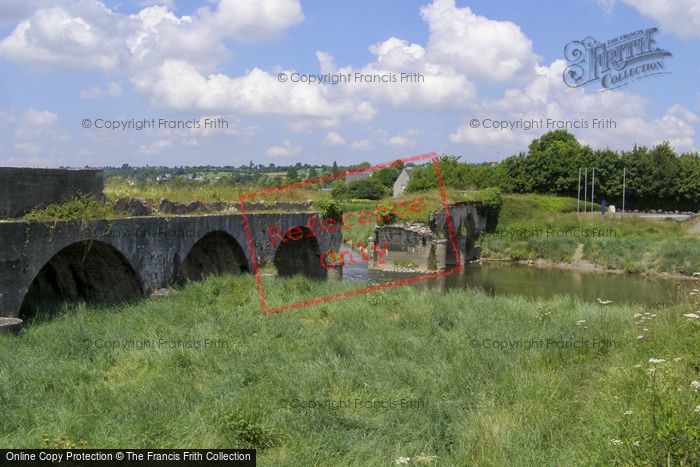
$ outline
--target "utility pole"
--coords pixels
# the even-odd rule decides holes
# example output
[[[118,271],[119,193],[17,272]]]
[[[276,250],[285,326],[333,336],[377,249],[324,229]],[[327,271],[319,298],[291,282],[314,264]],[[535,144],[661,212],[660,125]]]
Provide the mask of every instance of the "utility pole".
[[[595,168],[593,168],[592,171],[592,182],[591,201],[591,213],[593,212],[594,206],[593,207],[594,202],[595,182]]]
[[[623,168],[623,188],[622,207],[622,211],[624,214],[625,210],[625,206],[626,188],[626,168],[627,167]]]
[[[579,168],[578,177],[578,181],[577,200],[577,214],[579,211],[580,202],[581,174],[581,168]]]
[[[584,171],[584,212],[588,211],[587,210],[587,168],[585,168]]]

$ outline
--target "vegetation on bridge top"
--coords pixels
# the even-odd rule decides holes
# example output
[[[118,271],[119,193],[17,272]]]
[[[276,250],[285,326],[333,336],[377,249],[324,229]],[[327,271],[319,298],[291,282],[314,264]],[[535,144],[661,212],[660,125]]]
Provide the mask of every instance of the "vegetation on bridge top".
[[[35,208],[30,211],[23,216],[23,220],[38,221],[63,220],[69,221],[73,221],[93,219],[111,219],[125,214],[115,211],[111,204],[104,201],[93,195],[78,194],[73,198],[65,203],[57,204],[51,204],[45,207]]]

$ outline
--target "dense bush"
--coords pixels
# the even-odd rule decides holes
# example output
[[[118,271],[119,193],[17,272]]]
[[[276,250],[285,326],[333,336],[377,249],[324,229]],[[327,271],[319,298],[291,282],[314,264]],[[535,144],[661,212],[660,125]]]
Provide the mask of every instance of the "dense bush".
[[[400,174],[401,170],[396,166],[390,166],[375,171],[371,177],[375,179],[387,188],[393,188],[394,183]]]
[[[346,185],[342,182],[335,185],[331,193],[333,198],[338,199],[363,199],[376,200],[380,199],[388,194],[388,189],[379,181],[372,178],[366,179],[356,180]]]
[[[338,203],[332,200],[317,200],[313,202],[313,207],[321,212],[324,219],[329,218],[336,220],[337,222],[341,222],[343,212]]]

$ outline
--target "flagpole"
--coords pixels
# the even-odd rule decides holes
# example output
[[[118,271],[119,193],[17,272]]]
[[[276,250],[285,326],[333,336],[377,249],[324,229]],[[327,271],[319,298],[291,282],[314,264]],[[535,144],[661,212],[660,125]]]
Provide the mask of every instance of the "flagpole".
[[[579,168],[578,175],[578,181],[577,200],[577,214],[579,211],[580,201],[581,181],[581,168]]]

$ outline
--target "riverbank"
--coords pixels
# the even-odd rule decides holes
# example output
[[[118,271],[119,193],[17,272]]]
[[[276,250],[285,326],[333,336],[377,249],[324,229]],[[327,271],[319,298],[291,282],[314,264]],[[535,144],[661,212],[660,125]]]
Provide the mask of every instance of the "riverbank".
[[[530,260],[498,259],[488,258],[483,258],[474,263],[508,263],[537,268],[542,269],[555,269],[587,273],[602,273],[637,276],[642,277],[657,278],[669,280],[679,280],[693,282],[700,281],[700,274],[692,275],[675,274],[664,272],[649,271],[632,273],[621,269],[609,269],[599,265],[583,261],[574,263],[556,262],[544,259]]]
[[[23,448],[72,443],[94,448],[123,447],[256,447],[260,465],[352,464],[375,465],[394,464],[400,457],[443,465],[616,464],[692,463],[700,453],[700,394],[691,383],[700,379],[695,363],[700,359],[700,320],[687,316],[700,308],[697,296],[689,296],[684,304],[648,311],[640,307],[583,303],[565,296],[544,300],[491,296],[467,291],[420,291],[403,286],[268,317],[261,314],[252,276],[208,278],[159,299],[117,307],[75,306],[54,320],[27,326],[20,336],[0,335],[0,353],[11,356],[0,363],[1,445]],[[355,284],[264,277],[270,306],[351,290]]]
[[[496,231],[483,236],[477,242],[481,247],[483,260],[511,260],[542,267],[552,267],[577,270],[620,272],[667,277],[692,278],[694,273],[700,272],[700,236],[693,233],[691,222],[682,223],[671,220],[648,219],[636,217],[616,217],[591,214],[576,213],[576,199],[540,195],[505,195]]]

